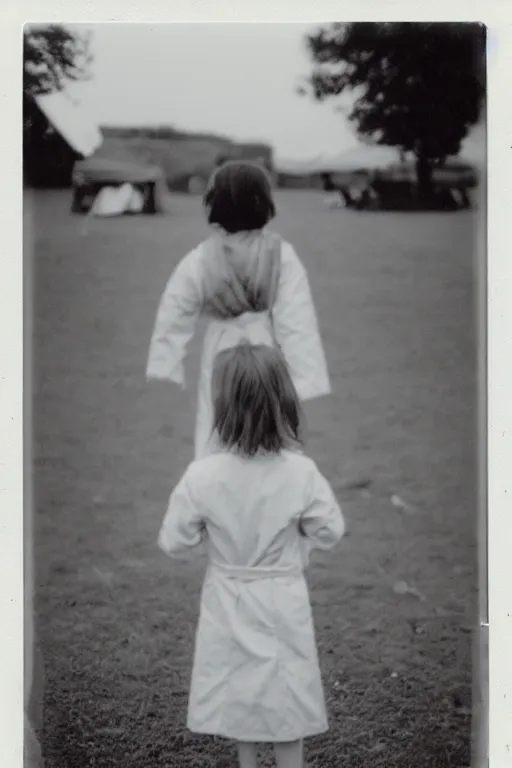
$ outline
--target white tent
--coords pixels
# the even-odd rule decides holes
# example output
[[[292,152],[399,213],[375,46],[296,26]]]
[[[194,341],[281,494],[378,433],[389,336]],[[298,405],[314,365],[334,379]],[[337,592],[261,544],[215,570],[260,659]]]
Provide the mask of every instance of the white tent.
[[[317,157],[305,160],[296,160],[280,158],[276,158],[274,165],[277,173],[295,175],[301,175],[314,173],[322,158],[321,154]]]
[[[360,144],[346,151],[336,155],[320,155],[309,160],[302,161],[280,160],[276,161],[276,169],[278,173],[294,175],[301,175],[327,173],[349,173],[361,169],[371,169],[384,168],[399,161],[399,151],[389,147]]]
[[[91,156],[102,143],[103,139],[101,132],[97,124],[92,120],[90,115],[83,107],[72,100],[61,91],[48,94],[35,96],[35,102],[52,126],[57,131],[73,150],[84,157]]]
[[[335,156],[322,158],[320,165],[320,172],[348,173],[362,169],[382,169],[399,161],[400,155],[397,149],[391,147],[361,144],[361,145]]]
[[[362,143],[337,155],[322,155],[306,160],[297,161],[281,159],[277,159],[275,164],[277,173],[301,176],[324,173],[351,173],[358,170],[369,169],[373,170],[385,169],[391,165],[396,165],[400,160],[400,152],[395,148],[376,145],[366,145]],[[484,166],[486,161],[485,127],[477,126],[463,142],[458,159],[478,167]]]

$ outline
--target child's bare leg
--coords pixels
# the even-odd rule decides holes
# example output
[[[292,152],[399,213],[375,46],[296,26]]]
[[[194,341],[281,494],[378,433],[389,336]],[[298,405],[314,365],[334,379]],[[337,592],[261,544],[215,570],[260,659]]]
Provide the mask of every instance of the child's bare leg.
[[[238,742],[238,755],[240,768],[258,768],[258,759],[257,744],[246,742]]]
[[[275,743],[274,746],[276,758],[277,768],[303,768],[303,744],[302,740],[297,740],[299,741],[289,742]]]

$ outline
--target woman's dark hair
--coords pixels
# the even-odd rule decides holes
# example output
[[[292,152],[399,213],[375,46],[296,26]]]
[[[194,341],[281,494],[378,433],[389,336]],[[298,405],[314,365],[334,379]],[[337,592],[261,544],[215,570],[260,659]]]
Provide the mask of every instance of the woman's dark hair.
[[[252,163],[229,161],[220,166],[213,174],[207,186],[203,200],[208,213],[208,222],[213,225],[217,225],[229,233],[260,230],[274,217],[276,212],[269,178],[265,170],[260,166]]]
[[[297,447],[301,444],[301,409],[299,399],[282,353],[277,349],[263,345],[252,345],[245,342],[237,346],[220,352],[215,358],[212,381],[212,393],[214,408],[214,429],[222,447],[235,450],[242,455],[253,456],[260,452],[279,453],[282,449]]]

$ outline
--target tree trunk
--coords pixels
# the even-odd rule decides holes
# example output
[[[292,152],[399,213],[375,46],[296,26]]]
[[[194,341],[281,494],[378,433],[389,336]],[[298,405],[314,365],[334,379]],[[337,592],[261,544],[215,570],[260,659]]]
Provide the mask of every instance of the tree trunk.
[[[422,154],[416,156],[416,170],[418,197],[420,202],[427,203],[431,201],[433,196],[432,169],[432,166],[429,158]]]

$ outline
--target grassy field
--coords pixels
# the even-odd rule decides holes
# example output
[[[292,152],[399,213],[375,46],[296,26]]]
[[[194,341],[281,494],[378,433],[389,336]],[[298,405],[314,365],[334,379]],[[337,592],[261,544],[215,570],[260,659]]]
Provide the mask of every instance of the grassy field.
[[[332,729],[306,746],[310,768],[459,768],[468,764],[471,715],[471,630],[476,604],[476,365],[474,240],[477,214],[361,214],[326,209],[315,193],[278,193],[278,230],[294,243],[308,268],[336,393],[308,408],[309,451],[333,484],[348,520],[349,535],[335,553],[315,559],[308,577]],[[173,265],[207,233],[198,199],[173,196],[167,216],[93,221],[84,235],[82,218],[69,215],[69,193],[39,193],[34,200],[34,517],[37,627],[44,660],[44,722],[41,735],[47,768],[226,768],[235,765],[232,744],[188,734],[185,728],[186,701],[203,564],[173,564],[156,550],[156,536],[170,490],[191,458],[195,391],[155,390],[143,379],[147,349],[157,303]],[[200,339],[192,346],[188,380],[195,382]],[[403,595],[403,581],[416,593]]]

